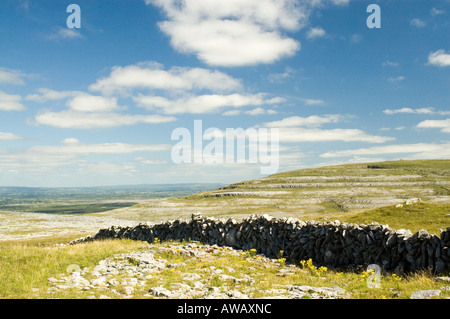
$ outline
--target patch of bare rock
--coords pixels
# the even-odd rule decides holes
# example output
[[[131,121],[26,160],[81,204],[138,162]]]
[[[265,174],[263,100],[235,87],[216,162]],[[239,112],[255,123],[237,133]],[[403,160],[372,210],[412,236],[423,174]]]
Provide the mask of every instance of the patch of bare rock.
[[[251,275],[233,275],[234,269],[225,265],[228,275],[221,269],[213,266],[193,272],[182,272],[183,262],[171,263],[164,259],[155,256],[159,252],[179,254],[185,256],[192,257],[192,262],[200,262],[212,257],[216,253],[226,253],[232,255],[238,255],[243,252],[231,248],[214,245],[205,245],[192,242],[181,245],[149,245],[147,250],[129,252],[112,256],[99,262],[95,267],[79,269],[75,267],[72,272],[48,278],[51,286],[48,290],[49,295],[61,290],[74,289],[88,293],[89,298],[111,298],[111,293],[117,298],[133,298],[137,294],[144,298],[169,299],[190,299],[194,298],[215,299],[247,299],[254,298],[255,290],[251,287],[255,280]],[[339,287],[315,287],[303,285],[281,285],[275,289],[265,291],[266,298],[295,299],[299,298],[320,299],[338,299],[349,298],[349,294],[343,289]],[[162,272],[169,270],[180,273],[181,281],[169,285],[157,284],[149,287],[148,281],[162,275]],[[227,285],[213,286],[210,281],[214,276],[223,282],[230,282],[234,285]],[[279,265],[277,260],[264,257],[263,262],[268,265]],[[280,276],[290,275],[289,268],[285,268],[285,271],[280,271]]]

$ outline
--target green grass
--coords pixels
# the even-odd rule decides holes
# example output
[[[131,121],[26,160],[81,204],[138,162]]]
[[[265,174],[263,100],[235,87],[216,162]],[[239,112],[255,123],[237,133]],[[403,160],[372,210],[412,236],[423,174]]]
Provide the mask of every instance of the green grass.
[[[329,220],[340,220],[338,221],[358,224],[368,224],[372,222],[376,222],[389,225],[392,229],[409,229],[414,233],[421,229],[424,229],[431,233],[440,235],[440,232],[450,226],[450,203],[430,203],[423,202],[410,205],[403,205],[403,207],[396,207],[393,205],[369,210],[353,213],[343,213],[315,214],[306,216],[307,219],[317,219],[322,221]]]
[[[91,268],[100,260],[118,253],[134,250],[155,248],[155,258],[164,258],[170,263],[177,263],[181,265],[175,268],[167,268],[160,273],[151,277],[142,288],[136,288],[134,298],[147,298],[146,294],[151,287],[162,286],[170,290],[178,283],[193,285],[192,281],[182,279],[182,273],[198,273],[206,287],[216,287],[224,291],[232,289],[252,294],[253,298],[270,296],[270,289],[276,289],[283,285],[305,285],[319,287],[331,287],[336,285],[346,290],[352,299],[408,298],[413,291],[431,289],[438,289],[444,286],[441,282],[435,281],[434,276],[424,271],[402,277],[382,274],[380,288],[370,288],[367,283],[370,273],[365,271],[353,272],[342,272],[314,266],[312,262],[292,266],[279,261],[268,262],[251,250],[232,255],[225,249],[206,258],[200,259],[182,255],[173,250],[169,252],[158,250],[159,246],[177,246],[177,242],[154,243],[150,245],[142,242],[125,240],[99,241],[71,246],[53,247],[57,240],[53,239],[42,242],[36,241],[1,243],[0,248],[1,255],[0,294],[1,298],[60,298],[64,299],[83,298],[94,295],[98,298],[100,294],[117,299],[117,294],[107,290],[96,292],[71,289],[63,290],[53,294],[46,292],[50,285],[46,278],[65,274],[68,265],[77,264],[82,268],[86,267]],[[249,274],[255,282],[225,280],[212,273],[210,269],[221,269],[223,274],[243,279]],[[290,274],[286,276],[277,275],[283,267],[289,267]],[[443,290],[440,298],[450,297],[450,292]],[[121,291],[120,285],[116,291]]]
[[[344,175],[348,173],[352,174],[359,173],[361,174],[357,176],[384,175],[399,175],[415,173],[421,175],[434,175],[448,177],[450,174],[450,160],[418,160],[408,161],[404,160],[396,161],[391,161],[368,163],[347,164],[332,166],[328,166],[316,168],[296,170],[275,174],[268,177],[273,178],[281,178],[301,176],[337,176]]]
[[[198,207],[204,216],[229,217],[268,213],[276,217],[291,216],[304,220],[337,220],[357,224],[368,224],[372,222],[387,224],[394,229],[410,229],[413,233],[421,229],[436,234],[450,226],[450,202],[433,202],[430,198],[443,198],[450,195],[447,185],[450,180],[450,160],[420,160],[416,161],[397,161],[333,166],[280,173],[265,179],[237,183],[216,191],[202,193],[186,197],[168,199],[165,203],[176,204],[160,213],[164,219],[187,218]],[[87,293],[72,291],[49,296],[46,292],[49,286],[48,278],[65,272],[68,265],[76,264],[82,267],[93,267],[98,261],[115,254],[145,247],[145,243],[134,241],[121,240],[94,242],[72,246],[54,247],[55,243],[66,242],[74,238],[61,237],[43,239],[0,242],[0,298],[67,298],[86,297]],[[265,266],[257,260],[257,256],[230,256],[225,253],[219,253],[209,260],[195,263],[191,259],[175,254],[159,254],[170,262],[186,262],[185,266],[176,269],[168,269],[148,282],[147,290],[152,286],[163,285],[168,288],[182,278],[178,272],[193,272],[213,266],[227,271],[225,265],[235,268],[237,273],[229,274],[235,276],[257,273],[254,296],[265,296],[265,291],[279,285],[291,284],[321,286],[339,286],[347,290],[353,298],[408,298],[411,292],[424,289],[439,289],[442,285],[434,280],[432,275],[425,272],[405,276],[400,280],[388,275],[382,276],[382,289],[368,289],[363,273],[350,272],[340,273],[332,270],[320,275],[297,265],[294,275],[285,277],[277,276],[278,268]],[[204,195],[219,192],[247,190],[257,192],[259,186],[267,186],[272,183],[286,183],[290,177],[319,176],[337,177],[332,181],[309,187],[265,189],[289,191],[289,194],[269,197],[258,202],[258,197],[204,197]],[[393,176],[415,175],[419,185],[412,187],[393,186],[347,187],[347,183],[358,181],[360,177]],[[153,220],[160,209],[156,202],[133,206],[143,211],[122,211],[120,215],[100,213],[99,216],[121,217],[137,218]],[[400,203],[411,197],[421,197],[423,202],[398,208],[393,205],[383,204],[383,191]],[[212,286],[234,285],[213,276],[208,283]],[[307,203],[316,191],[320,194],[318,203]],[[355,208],[354,203],[367,203],[368,209]],[[342,188],[330,186],[332,182],[343,182]],[[67,207],[62,212],[74,212],[74,207]],[[450,292],[443,292],[442,297],[450,296]],[[93,207],[78,208],[88,210]],[[135,296],[143,297],[144,293]]]
[[[69,237],[56,238],[36,240],[6,241],[0,243],[0,298],[8,298],[21,299],[47,297],[45,292],[49,286],[48,278],[58,274],[66,272],[67,267],[72,264],[78,265],[82,268],[92,266],[101,260],[116,253],[124,252],[142,247],[144,243],[130,240],[93,242],[77,245],[60,247],[54,246],[56,243],[67,242]]]

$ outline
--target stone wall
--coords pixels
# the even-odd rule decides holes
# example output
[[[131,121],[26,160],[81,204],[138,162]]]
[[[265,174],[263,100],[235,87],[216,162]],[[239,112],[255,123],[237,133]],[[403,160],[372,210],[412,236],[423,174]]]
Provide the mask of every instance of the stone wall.
[[[450,269],[450,227],[441,233],[440,237],[421,230],[414,234],[405,229],[395,230],[385,225],[374,223],[367,225],[358,225],[336,221],[330,222],[303,221],[293,218],[274,218],[267,215],[259,216],[253,215],[240,221],[232,219],[217,219],[194,214],[187,220],[178,220],[151,225],[142,224],[132,227],[113,226],[99,231],[96,235],[85,237],[71,242],[72,244],[100,239],[123,238],[152,242],[157,238],[162,241],[171,240],[192,240],[211,245],[228,246],[238,249],[246,250],[254,248],[259,253],[271,258],[279,257],[281,250],[288,261],[297,263],[301,260],[312,259],[316,265],[321,265],[337,269],[365,267],[371,264],[376,264],[386,271],[399,273],[425,269],[431,270],[437,274]]]

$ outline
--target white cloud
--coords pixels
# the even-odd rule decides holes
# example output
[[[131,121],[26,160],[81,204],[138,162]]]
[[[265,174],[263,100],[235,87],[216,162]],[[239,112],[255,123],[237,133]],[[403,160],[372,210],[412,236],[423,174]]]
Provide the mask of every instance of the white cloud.
[[[225,112],[221,114],[224,116],[236,116],[241,114],[241,111],[239,110],[230,110],[229,111],[225,111]]]
[[[375,147],[336,151],[332,152],[328,152],[321,154],[321,157],[327,158],[336,157],[358,156],[365,155],[397,154],[415,154],[414,156],[418,158],[446,158],[450,157],[450,143],[440,144],[435,144],[420,143],[416,144],[403,144],[380,146]]]
[[[437,128],[441,130],[441,132],[448,133],[450,133],[450,117],[449,119],[441,120],[427,120],[420,122],[417,126],[417,128]]]
[[[22,72],[16,70],[12,70],[4,68],[0,68],[0,84],[6,84],[23,85],[24,83],[23,79],[24,75]]]
[[[289,127],[303,126],[310,127],[317,127],[327,123],[338,123],[342,119],[342,115],[330,115],[320,116],[315,115],[307,117],[294,116],[282,119],[282,120],[264,123],[263,122],[262,126],[278,128]]]
[[[71,110],[79,112],[104,112],[113,111],[121,108],[117,105],[117,98],[108,98],[100,96],[94,96],[86,94],[82,94],[84,95],[79,95],[68,101],[67,104]]]
[[[169,117],[158,115],[131,115],[115,113],[90,113],[67,110],[68,111],[55,112],[45,111],[37,115],[33,124],[40,125],[47,125],[59,128],[84,129],[99,128],[106,128],[137,124],[142,123],[155,124],[171,122],[177,120],[173,117]]]
[[[410,25],[415,27],[417,28],[421,28],[426,26],[426,25],[425,21],[422,20],[418,18],[415,18],[410,21]]]
[[[289,67],[286,67],[284,72],[280,73],[273,73],[268,75],[268,79],[271,83],[280,82],[281,82],[286,79],[291,78],[293,77],[296,72],[297,71]]]
[[[388,60],[388,61],[383,62],[382,65],[383,66],[398,67],[399,65],[399,63],[397,62],[393,62]]]
[[[171,146],[162,144],[160,145],[134,144],[114,143],[92,144],[85,144],[74,138],[63,139],[62,144],[55,146],[35,146],[30,148],[29,151],[44,155],[49,154],[55,155],[60,154],[71,157],[93,155],[116,154],[125,154],[139,152],[144,152],[165,151],[169,150]]]
[[[293,0],[229,0],[225,1],[203,0],[180,2],[176,0],[147,0],[146,4],[152,4],[162,9],[168,20],[158,23],[160,29],[170,37],[172,46],[177,50],[183,53],[193,53],[201,60],[209,65],[226,66],[240,66],[274,62],[284,57],[294,55],[300,48],[299,42],[283,34],[284,31],[295,31],[301,28],[306,22],[309,14],[306,8],[307,3]]]
[[[315,115],[307,117],[292,116],[278,121],[268,122],[261,124],[261,126],[276,128],[280,128],[280,142],[294,143],[295,142],[325,142],[334,141],[355,142],[382,143],[395,139],[391,137],[379,136],[370,135],[359,129],[320,129],[319,127],[325,124],[332,123],[337,123],[345,118],[341,115],[333,114],[335,115],[329,115],[319,116]]]
[[[23,139],[23,137],[21,136],[16,135],[12,133],[10,133],[0,132],[0,141],[10,141]]]
[[[41,103],[53,100],[59,100],[71,97],[75,97],[79,95],[86,94],[85,92],[79,91],[58,91],[45,88],[41,88],[37,90],[40,94],[30,94],[25,97],[26,101],[27,100],[38,102],[42,102]]]
[[[143,95],[133,98],[137,105],[151,110],[157,109],[166,114],[178,114],[182,113],[201,114],[218,112],[224,108],[239,108],[247,106],[258,106],[266,104],[274,104],[283,102],[285,100],[278,97],[267,99],[263,93],[257,94],[236,94],[224,95],[217,94],[194,96],[187,96],[177,99],[171,100],[167,98],[159,96],[145,96]]]
[[[59,145],[40,145],[18,150],[6,149],[0,149],[0,170],[18,170],[21,172],[36,172],[40,174],[47,172],[53,174],[60,173],[56,168],[69,167],[71,173],[76,172],[77,175],[81,171],[84,173],[91,171],[97,175],[103,173],[107,174],[107,171],[101,172],[90,170],[88,168],[105,166],[107,167],[116,166],[124,171],[129,164],[125,163],[109,163],[104,161],[109,156],[120,154],[131,154],[145,152],[162,152],[170,150],[171,145],[159,144],[155,145],[147,144],[134,144],[114,143],[92,144],[85,144],[73,138],[67,138]],[[93,155],[105,156],[100,162],[86,162],[83,158]],[[120,170],[113,169],[115,173],[120,172]]]
[[[271,114],[275,114],[278,113],[274,110],[269,109],[269,110],[264,109],[260,107],[257,108],[243,112],[246,114],[254,116],[259,115]]]
[[[51,40],[68,39],[78,39],[83,38],[83,37],[79,30],[66,28],[60,27],[54,29],[56,30],[54,31],[46,37]]]
[[[356,142],[383,143],[387,141],[394,140],[394,138],[382,136],[376,136],[370,135],[359,129],[329,129],[329,130],[314,128],[290,127],[283,128],[280,128],[280,142],[328,142],[333,141]]]
[[[319,99],[303,99],[304,103],[307,105],[319,105],[324,103],[324,101]]]
[[[388,81],[393,83],[400,82],[405,80],[405,77],[403,76],[398,76],[396,77],[391,77],[387,78]]]
[[[351,1],[349,0],[331,0],[332,3],[338,5],[346,5]]]
[[[354,44],[361,42],[363,38],[361,34],[353,34],[352,36],[351,34],[350,41],[352,43],[356,43]]]
[[[19,95],[14,95],[8,94],[2,91],[0,91],[0,111],[17,111],[26,110],[25,106],[21,103],[22,97]]]
[[[428,63],[436,66],[443,67],[450,66],[450,54],[446,54],[444,50],[443,51],[442,49],[435,52],[431,52],[428,57]]]
[[[388,115],[391,115],[403,113],[412,114],[424,114],[431,115],[435,114],[440,115],[450,115],[450,111],[437,111],[433,109],[435,108],[429,107],[425,108],[415,108],[417,109],[410,108],[390,109],[383,110],[383,114],[384,113]]]
[[[430,11],[430,14],[433,16],[444,14],[445,12],[444,10],[440,10],[436,8],[433,7]]]
[[[309,39],[313,39],[323,37],[326,35],[326,31],[323,29],[319,27],[313,27],[312,29],[311,27],[307,34],[307,38]]]
[[[169,70],[164,70],[160,64],[153,62],[141,63],[124,67],[117,66],[112,68],[110,75],[99,80],[88,88],[93,91],[99,91],[106,95],[117,93],[128,93],[134,89],[140,89],[183,90],[202,90],[227,91],[240,89],[242,85],[240,81],[220,71],[199,68],[174,67]]]

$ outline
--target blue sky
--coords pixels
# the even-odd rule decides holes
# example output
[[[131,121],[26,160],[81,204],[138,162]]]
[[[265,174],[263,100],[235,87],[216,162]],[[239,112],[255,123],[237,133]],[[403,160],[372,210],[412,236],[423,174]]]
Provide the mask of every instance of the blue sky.
[[[208,0],[48,0],[44,1],[6,0],[0,3],[0,186],[83,186],[160,183],[209,182],[229,183],[261,177],[260,163],[174,163],[170,153],[177,141],[170,138],[176,128],[185,128],[194,133],[194,120],[202,120],[203,129],[214,128],[224,131],[228,128],[279,128],[279,171],[346,163],[402,159],[450,158],[450,1],[269,0],[226,1]],[[372,3],[380,6],[381,28],[368,28],[366,21],[370,14],[365,10]],[[80,6],[81,28],[69,28],[66,21],[72,12],[65,11],[71,3]]]

